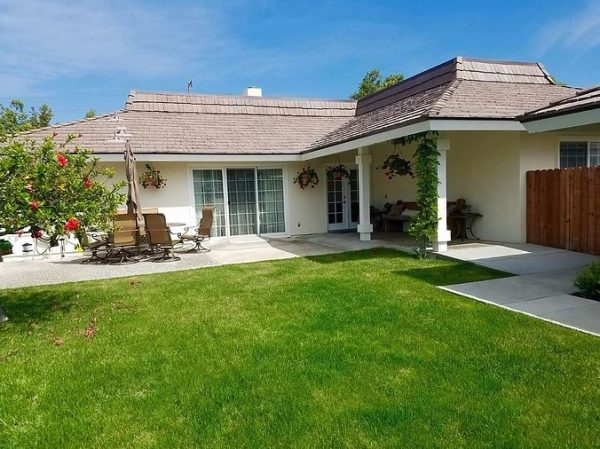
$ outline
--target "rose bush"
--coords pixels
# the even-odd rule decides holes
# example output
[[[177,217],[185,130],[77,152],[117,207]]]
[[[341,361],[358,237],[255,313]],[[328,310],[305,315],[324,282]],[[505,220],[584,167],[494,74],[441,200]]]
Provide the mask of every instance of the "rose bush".
[[[74,145],[75,135],[69,136],[65,142],[60,143],[55,142],[54,135],[40,143],[29,141],[12,140],[0,149],[0,226],[14,232],[29,226],[38,236],[41,230],[52,236],[94,227],[106,230],[118,206],[124,202],[125,196],[122,192],[125,182],[110,184],[106,182],[115,175],[113,169],[100,166],[97,158],[93,157],[90,151]]]

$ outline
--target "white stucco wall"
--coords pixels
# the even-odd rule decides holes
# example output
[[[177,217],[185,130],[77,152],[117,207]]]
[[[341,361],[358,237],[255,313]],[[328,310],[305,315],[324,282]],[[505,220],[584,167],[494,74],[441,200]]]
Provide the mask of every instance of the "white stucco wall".
[[[521,227],[522,215],[520,181],[520,134],[513,132],[456,132],[443,135],[450,140],[450,149],[447,154],[447,184],[448,200],[453,201],[459,198],[464,198],[468,204],[472,206],[472,212],[480,212],[483,216],[474,226],[475,233],[481,238],[509,242],[522,242]]]
[[[149,188],[140,190],[142,208],[158,208],[160,212],[165,214],[168,222],[184,222],[191,226],[196,222],[195,214],[191,170],[196,169],[250,168],[279,168],[283,169],[286,222],[287,231],[290,235],[326,232],[325,197],[325,165],[323,160],[309,163],[263,163],[259,164],[247,163],[214,163],[156,162],[152,165],[161,171],[161,175],[167,179],[167,186],[162,189]],[[313,167],[319,171],[321,181],[317,187],[303,190],[292,181],[298,170],[307,165]],[[116,172],[115,180],[125,180],[124,163],[108,163],[104,165],[114,167]],[[144,164],[138,161],[138,174],[144,169]]]

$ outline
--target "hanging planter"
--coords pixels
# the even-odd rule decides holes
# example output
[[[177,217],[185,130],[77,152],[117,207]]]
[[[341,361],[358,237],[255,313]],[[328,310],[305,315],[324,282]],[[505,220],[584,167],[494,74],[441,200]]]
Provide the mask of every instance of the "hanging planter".
[[[384,174],[388,179],[392,179],[395,176],[409,176],[414,177],[412,170],[411,161],[403,158],[400,154],[395,153],[386,157],[381,165],[376,168],[384,170]]]
[[[319,183],[319,179],[317,171],[309,166],[302,168],[297,174],[293,181],[295,184],[298,183],[301,189],[306,189],[309,185],[312,189]]]
[[[327,168],[327,175],[333,179],[337,180],[348,179],[350,178],[350,173],[346,168],[344,165],[339,162],[337,163],[339,164]]]
[[[163,178],[160,174],[160,170],[155,169],[152,164],[146,162],[145,167],[145,171],[141,174],[140,178],[140,182],[143,188],[146,189],[151,186],[160,189],[166,187],[167,179]]]
[[[376,168],[384,170],[384,174],[388,179],[392,179],[395,176],[409,176],[414,177],[412,170],[412,165],[411,161],[405,158],[402,153],[398,151],[398,145],[401,148],[406,145],[405,139],[401,138],[390,141],[394,146],[394,153],[386,157],[381,165]]]

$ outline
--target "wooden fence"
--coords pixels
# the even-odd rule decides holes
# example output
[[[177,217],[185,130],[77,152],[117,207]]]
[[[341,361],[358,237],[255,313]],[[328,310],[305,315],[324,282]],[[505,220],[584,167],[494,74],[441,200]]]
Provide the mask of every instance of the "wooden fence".
[[[532,243],[600,255],[600,167],[583,167],[579,168],[528,171],[526,176],[527,188],[527,241]]]

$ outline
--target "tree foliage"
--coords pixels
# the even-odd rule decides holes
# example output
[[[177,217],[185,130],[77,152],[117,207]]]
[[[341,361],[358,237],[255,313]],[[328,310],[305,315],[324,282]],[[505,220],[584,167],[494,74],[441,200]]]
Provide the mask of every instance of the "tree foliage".
[[[85,118],[91,118],[96,117],[97,114],[95,109],[92,108],[88,110],[85,115]]]
[[[109,186],[106,181],[114,176],[114,170],[99,166],[99,160],[91,155],[90,151],[76,146],[66,146],[76,138],[71,134],[64,143],[59,144],[50,136],[41,143],[12,140],[0,149],[0,176],[3,180],[0,184],[0,226],[15,231],[31,225],[33,231],[42,230],[52,236],[63,234],[68,231],[73,231],[80,227],[86,229],[97,227],[106,229],[117,208],[125,199],[120,190],[124,187],[124,183],[118,183]]]
[[[358,100],[374,93],[380,90],[393,85],[405,79],[402,73],[391,74],[384,79],[379,69],[372,69],[366,73],[361,81],[357,90],[351,96],[352,99]]]
[[[48,126],[53,118],[53,110],[46,104],[42,104],[37,111],[33,106],[27,113],[24,102],[15,98],[10,103],[8,107],[0,104],[0,141],[5,141],[10,137],[18,133],[32,129]]]

